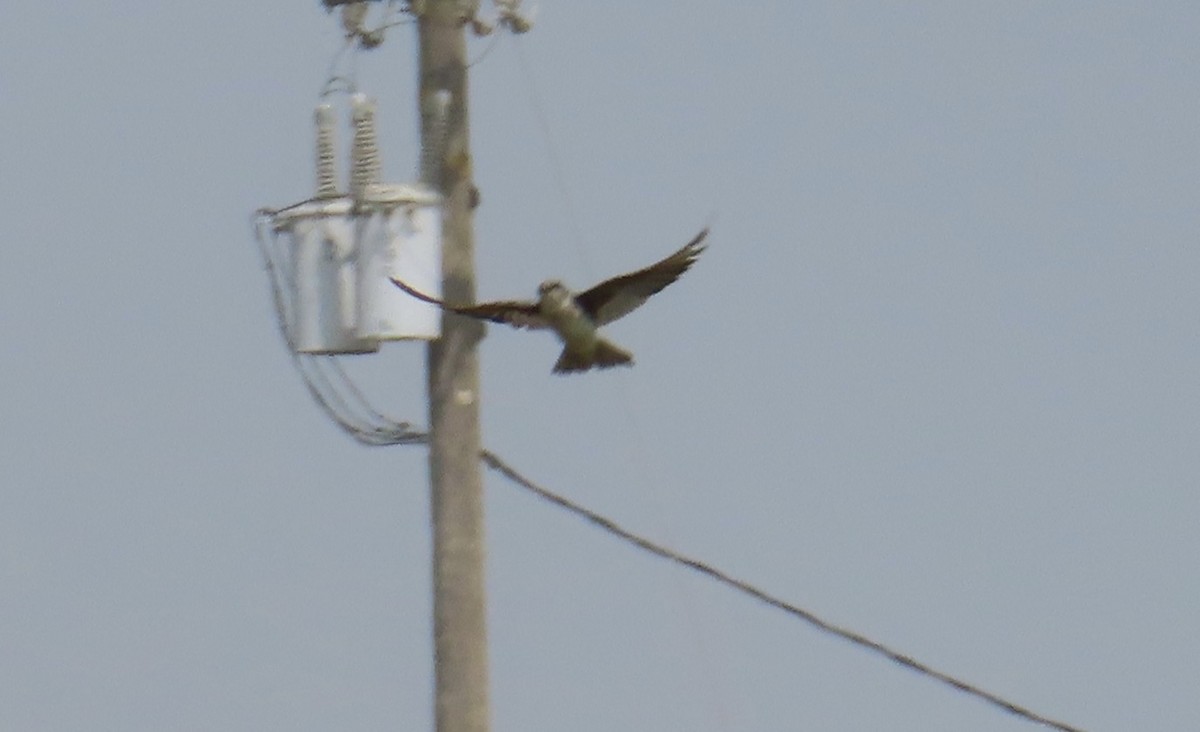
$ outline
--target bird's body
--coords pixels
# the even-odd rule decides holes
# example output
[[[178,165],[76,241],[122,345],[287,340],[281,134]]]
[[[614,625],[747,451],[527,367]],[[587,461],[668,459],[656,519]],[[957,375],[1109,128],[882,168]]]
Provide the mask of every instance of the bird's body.
[[[573,295],[560,281],[546,281],[539,289],[538,311],[547,321],[564,345],[564,350],[554,368],[555,373],[567,373],[573,371],[585,371],[594,366],[605,368],[618,365],[632,365],[632,355],[616,346],[599,335],[596,323],[580,306]]]
[[[446,310],[467,316],[511,325],[520,328],[551,328],[563,343],[564,349],[553,369],[554,373],[568,373],[633,364],[633,355],[600,336],[598,328],[631,312],[675,280],[692,265],[704,248],[701,243],[707,234],[707,228],[677,252],[655,264],[638,271],[609,279],[584,292],[572,293],[561,281],[549,280],[540,284],[537,301],[503,301],[466,305],[454,305],[424,294],[393,278],[393,284],[411,295]]]

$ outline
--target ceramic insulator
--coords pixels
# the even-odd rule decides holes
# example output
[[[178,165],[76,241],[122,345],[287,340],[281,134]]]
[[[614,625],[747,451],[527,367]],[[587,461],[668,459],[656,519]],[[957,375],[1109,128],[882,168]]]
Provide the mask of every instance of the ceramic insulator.
[[[354,133],[352,146],[351,193],[356,197],[362,196],[367,185],[381,183],[381,166],[376,134],[375,103],[364,94],[355,94],[352,100],[352,118]]]
[[[335,137],[336,118],[333,108],[327,104],[322,104],[317,107],[314,115],[317,129],[316,150],[316,196],[322,198],[334,197],[338,195],[338,186],[336,166]]]

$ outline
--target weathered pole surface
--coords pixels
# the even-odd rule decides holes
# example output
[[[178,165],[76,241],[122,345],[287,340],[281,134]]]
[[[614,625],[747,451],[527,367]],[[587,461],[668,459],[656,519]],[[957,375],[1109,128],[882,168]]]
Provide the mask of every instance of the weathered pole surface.
[[[428,346],[431,500],[433,535],[433,598],[435,670],[435,715],[437,732],[487,732],[489,724],[483,496],[482,489],[478,344],[484,329],[478,322],[443,312],[442,336]],[[473,302],[475,293],[473,215],[476,194],[472,179],[469,140],[465,25],[458,0],[426,0],[419,14],[419,100],[421,119],[423,177],[443,193],[443,297],[452,302]]]

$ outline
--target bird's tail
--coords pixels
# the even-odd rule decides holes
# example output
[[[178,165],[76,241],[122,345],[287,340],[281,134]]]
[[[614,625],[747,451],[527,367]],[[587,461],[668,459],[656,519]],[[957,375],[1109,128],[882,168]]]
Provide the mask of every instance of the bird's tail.
[[[564,349],[553,369],[554,373],[564,374],[575,372],[583,372],[595,367],[603,369],[621,365],[632,365],[633,361],[632,354],[602,338],[597,340],[593,354],[582,354],[574,352],[568,347]]]

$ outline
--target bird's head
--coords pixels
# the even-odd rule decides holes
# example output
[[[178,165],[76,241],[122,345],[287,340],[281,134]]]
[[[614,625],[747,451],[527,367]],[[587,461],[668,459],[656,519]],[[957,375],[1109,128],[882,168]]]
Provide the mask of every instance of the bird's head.
[[[569,297],[569,290],[561,281],[555,280],[547,280],[540,284],[538,288],[539,299],[550,299],[556,301],[562,301]]]

